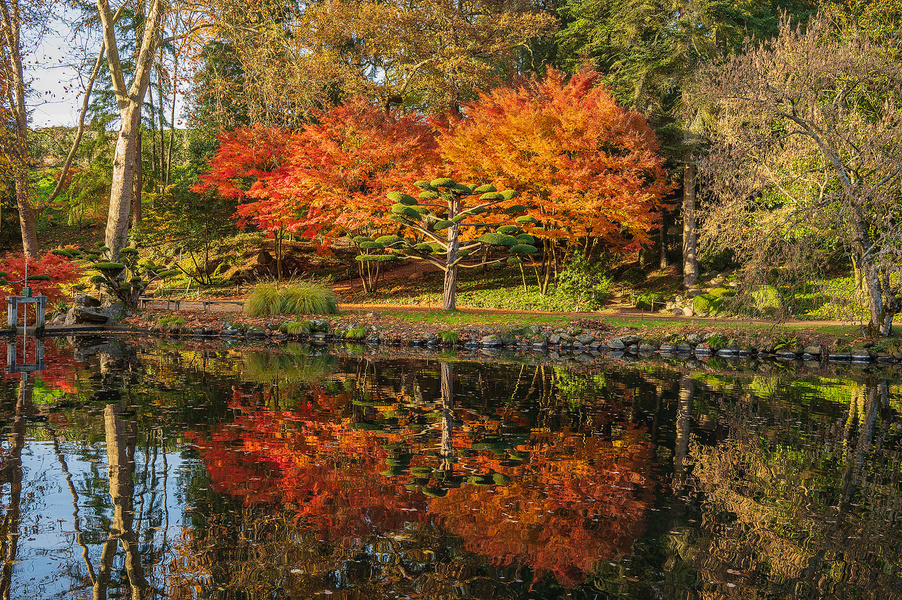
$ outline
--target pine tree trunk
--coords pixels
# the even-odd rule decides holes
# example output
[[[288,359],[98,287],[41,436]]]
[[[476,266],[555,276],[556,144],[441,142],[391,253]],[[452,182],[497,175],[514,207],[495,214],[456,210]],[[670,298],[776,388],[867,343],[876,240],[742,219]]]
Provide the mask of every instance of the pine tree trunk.
[[[665,214],[662,211],[661,220],[661,226],[659,232],[660,254],[660,267],[662,270],[668,268],[670,264],[668,253],[666,222]]]
[[[447,229],[447,237],[448,245],[446,259],[446,266],[443,289],[443,310],[449,311],[456,310],[456,293],[458,273],[458,267],[455,263],[459,246],[459,224],[456,223]],[[449,220],[458,214],[459,206],[455,203],[449,206],[448,217]]]
[[[683,271],[684,287],[692,287],[698,283],[699,275],[699,269],[697,259],[697,233],[696,210],[696,165],[690,162],[685,165],[684,171],[682,213],[683,223]]]

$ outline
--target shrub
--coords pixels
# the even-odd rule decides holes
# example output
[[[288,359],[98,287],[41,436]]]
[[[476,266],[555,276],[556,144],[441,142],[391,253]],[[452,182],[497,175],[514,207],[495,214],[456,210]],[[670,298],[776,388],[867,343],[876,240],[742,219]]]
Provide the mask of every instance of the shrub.
[[[769,285],[763,285],[754,290],[751,294],[755,309],[762,315],[771,316],[775,315],[781,308],[782,304],[779,292],[776,287]]]
[[[323,285],[310,282],[297,282],[289,285],[281,289],[275,284],[266,283],[255,286],[245,304],[245,312],[250,316],[271,316],[279,314],[338,314],[337,297],[333,291]]]
[[[592,310],[600,308],[603,302],[611,295],[610,288],[611,280],[602,273],[599,265],[591,263],[581,255],[577,255],[566,263],[557,278],[557,286],[554,294],[568,297],[581,308]]]
[[[337,304],[338,300],[337,295],[329,288],[324,285],[312,282],[297,282],[289,285],[280,290],[280,308],[282,313],[293,314],[338,314]]]
[[[438,333],[438,337],[439,337],[443,345],[455,345],[458,341],[459,337],[458,332],[453,330],[447,331],[442,331]]]
[[[279,291],[276,284],[265,283],[267,284],[258,284],[251,292],[244,306],[245,313],[251,316],[272,316],[281,313],[281,302],[279,296]]]
[[[635,307],[644,310],[651,310],[656,306],[663,308],[665,304],[665,299],[662,293],[658,292],[643,292],[634,295],[632,300]]]
[[[713,315],[719,313],[722,303],[722,298],[716,296],[711,294],[703,294],[693,298],[692,304],[693,308],[693,312],[697,315]]]

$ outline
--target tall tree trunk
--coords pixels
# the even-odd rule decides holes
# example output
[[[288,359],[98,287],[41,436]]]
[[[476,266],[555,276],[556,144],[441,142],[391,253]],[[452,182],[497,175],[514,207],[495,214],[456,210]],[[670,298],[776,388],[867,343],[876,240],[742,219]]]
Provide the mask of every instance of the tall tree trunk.
[[[120,129],[115,149],[109,210],[104,242],[110,250],[110,258],[115,260],[119,251],[126,246],[132,205],[136,171],[136,159],[141,112],[140,106],[130,102],[120,113],[121,117]]]
[[[136,226],[142,220],[142,201],[143,179],[142,146],[142,132],[140,126],[137,132],[137,150],[134,157],[135,165],[135,172],[132,197],[131,215],[132,227]]]
[[[659,265],[662,270],[668,268],[670,264],[668,253],[666,215],[662,210],[661,217],[661,226],[659,231],[660,255],[659,257],[660,261]]]
[[[852,215],[852,249],[857,257],[857,264],[868,296],[869,312],[869,321],[868,330],[871,335],[889,336],[892,331],[892,322],[895,314],[901,307],[897,306],[893,298],[885,303],[883,297],[884,291],[880,278],[880,272],[870,252],[871,243],[870,236],[866,222],[858,215]]]
[[[14,171],[15,189],[24,254],[29,257],[37,256],[38,248],[34,211],[30,201],[29,163],[28,148],[28,116],[25,100],[26,87],[20,42],[21,22],[18,0],[0,0],[0,31],[5,47],[5,52],[0,53],[0,58],[8,62],[6,69],[11,80],[8,92],[8,97],[15,124],[15,147],[6,149]]]
[[[150,0],[150,7],[141,37],[132,83],[127,87],[119,58],[114,19],[108,0],[97,0],[98,13],[100,17],[107,54],[107,61],[120,114],[120,127],[114,157],[108,219],[105,235],[105,242],[109,249],[110,258],[115,259],[126,244],[135,174],[135,155],[140,152],[138,135],[143,102],[147,90],[155,52],[160,39],[162,12],[161,0]]]
[[[12,589],[13,567],[18,557],[18,547],[23,473],[21,456],[25,445],[26,429],[26,419],[32,411],[33,382],[27,373],[22,373],[12,430],[9,436],[5,459],[0,467],[0,484],[9,483],[9,499],[6,511],[0,523],[0,547],[2,551],[3,564],[0,570],[0,598],[8,600]]]
[[[683,281],[684,287],[692,287],[698,283],[699,275],[699,269],[697,259],[697,231],[696,208],[696,176],[697,168],[695,162],[687,162],[684,169],[682,212],[683,224]]]
[[[459,224],[455,223],[447,230],[448,249],[447,247],[447,258],[443,289],[443,304],[442,308],[447,311],[456,310],[456,293],[458,273],[458,265],[456,264],[457,254],[459,247]],[[449,220],[456,216],[459,210],[459,206],[455,203],[449,207]]]
[[[441,427],[441,445],[440,449],[441,463],[440,469],[449,473],[453,466],[453,405],[454,401],[453,390],[453,364],[446,362],[440,363],[441,385],[442,416]]]

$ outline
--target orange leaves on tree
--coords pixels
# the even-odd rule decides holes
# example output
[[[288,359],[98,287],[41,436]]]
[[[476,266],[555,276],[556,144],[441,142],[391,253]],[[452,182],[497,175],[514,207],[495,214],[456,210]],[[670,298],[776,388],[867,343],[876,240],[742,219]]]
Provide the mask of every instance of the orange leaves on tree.
[[[609,93],[598,85],[599,73],[585,70],[566,81],[561,73],[552,70],[543,81],[526,81],[518,86],[498,88],[467,107],[466,118],[453,120],[439,140],[441,156],[458,170],[460,176],[520,190],[522,203],[531,207],[531,214],[540,220],[544,230],[532,233],[549,238],[575,239],[588,236],[601,238],[612,247],[633,248],[648,241],[649,232],[658,226],[660,201],[670,190],[655,134],[642,115],[619,107]]]
[[[344,104],[315,115],[317,120],[294,134],[277,128],[259,126],[237,130],[221,137],[221,148],[208,164],[210,168],[193,190],[200,193],[212,190],[227,198],[237,198],[243,202],[238,209],[239,223],[251,223],[265,231],[283,230],[308,237],[340,229],[351,230],[382,223],[381,213],[388,208],[385,193],[403,181],[415,179],[434,166],[438,159],[432,128],[419,116],[384,111],[362,99],[352,99]]]

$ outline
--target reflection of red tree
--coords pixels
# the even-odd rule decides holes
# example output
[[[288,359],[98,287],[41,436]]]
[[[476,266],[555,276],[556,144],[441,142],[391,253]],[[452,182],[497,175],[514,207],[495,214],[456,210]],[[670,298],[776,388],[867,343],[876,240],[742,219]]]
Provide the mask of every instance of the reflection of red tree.
[[[609,560],[629,553],[632,543],[644,532],[644,514],[652,506],[654,485],[649,475],[653,456],[651,444],[641,441],[642,431],[632,430],[614,444],[595,437],[553,432],[535,433],[529,443],[519,448],[530,453],[530,460],[518,466],[491,465],[493,470],[511,479],[505,486],[464,486],[432,501],[430,507],[446,530],[464,539],[467,549],[492,558],[503,564],[526,560],[538,573],[552,571],[561,583],[572,585],[580,583],[598,560]],[[485,469],[484,455],[470,458],[476,471]]]
[[[45,369],[35,372],[47,387],[60,390],[66,393],[74,393],[78,390],[75,382],[77,363],[73,356],[73,351],[71,347],[62,347],[50,342],[44,342],[44,357]],[[17,364],[36,364],[37,359],[36,342],[35,338],[26,338],[25,350],[23,354],[21,338],[16,338],[16,355]],[[0,359],[4,376],[8,379],[20,379],[20,374],[7,374],[7,356],[5,352],[0,352]]]
[[[247,503],[278,503],[295,509],[300,522],[318,531],[322,538],[357,545],[375,533],[391,533],[431,515],[444,530],[462,538],[467,549],[504,564],[527,563],[538,573],[553,572],[562,583],[575,584],[583,580],[598,560],[615,558],[626,553],[643,530],[644,515],[653,502],[653,485],[649,473],[653,454],[641,431],[630,430],[614,443],[578,433],[539,432],[517,449],[530,455],[524,462],[504,460],[492,453],[467,449],[454,471],[478,474],[495,474],[498,485],[465,485],[449,491],[446,497],[426,498],[407,473],[393,476],[386,466],[391,454],[386,445],[406,439],[412,466],[436,468],[440,459],[432,453],[434,442],[403,435],[352,429],[350,421],[334,418],[320,406],[309,405],[293,411],[246,410],[231,424],[219,426],[208,439],[196,433],[191,434],[210,473],[215,491],[244,497]]]

